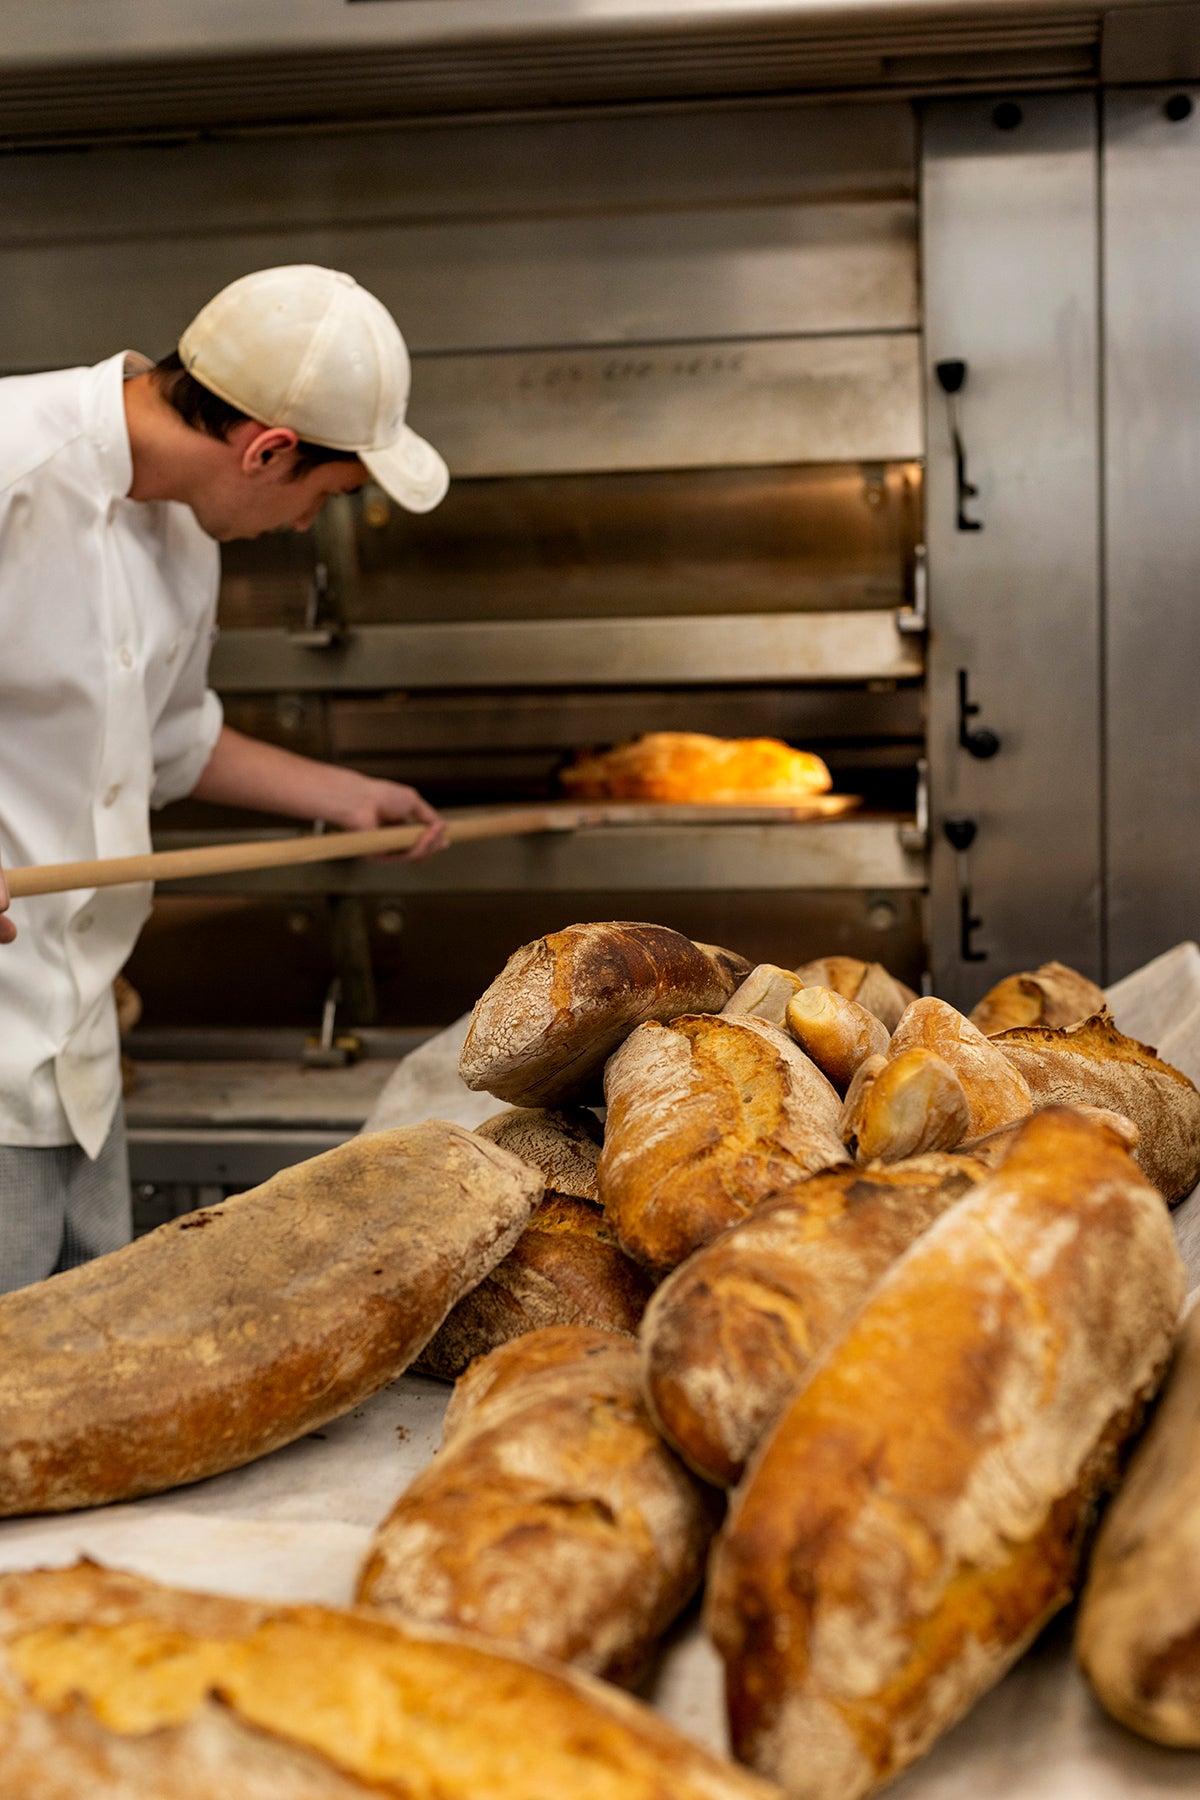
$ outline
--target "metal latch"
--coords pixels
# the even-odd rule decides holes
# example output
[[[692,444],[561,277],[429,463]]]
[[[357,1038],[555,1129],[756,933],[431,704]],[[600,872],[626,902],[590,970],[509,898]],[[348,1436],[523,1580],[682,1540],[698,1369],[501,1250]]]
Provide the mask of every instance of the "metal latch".
[[[320,1032],[316,1035],[310,1035],[301,1053],[301,1061],[305,1067],[329,1068],[346,1066],[358,1060],[362,1053],[362,1040],[354,1033],[335,1034],[336,1011],[342,997],[342,982],[336,976],[331,982],[324,1002]]]
[[[915,799],[914,818],[912,823],[902,823],[899,827],[899,841],[903,850],[912,853],[921,853],[928,849],[929,841],[929,807],[928,764],[927,759],[922,757],[917,761],[917,783]]]
[[[928,629],[928,591],[926,550],[923,544],[915,546],[913,572],[912,605],[901,609],[896,615],[896,625],[899,632],[905,635],[924,636]]]
[[[289,630],[287,635],[290,642],[301,647],[312,648],[330,648],[340,642],[345,632],[345,622],[341,616],[326,562],[319,561],[315,564],[306,602],[303,628]]]

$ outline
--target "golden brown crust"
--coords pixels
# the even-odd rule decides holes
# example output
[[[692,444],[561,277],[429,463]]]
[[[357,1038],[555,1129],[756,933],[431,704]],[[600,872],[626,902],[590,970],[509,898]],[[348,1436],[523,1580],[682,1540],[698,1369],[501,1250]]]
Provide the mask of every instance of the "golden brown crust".
[[[933,1155],[867,1171],[845,1168],[816,1175],[766,1202],[670,1275],[649,1306],[641,1334],[643,1387],[652,1414],[666,1437],[702,1478],[728,1488],[740,1479],[749,1458],[819,1358],[840,1333],[887,1268],[927,1227],[987,1172],[968,1158]]]
[[[754,967],[735,991],[722,1010],[722,1016],[753,1016],[779,1028],[784,1028],[786,1008],[789,1002],[802,988],[801,980],[792,972],[773,964],[759,964]]]
[[[603,1138],[602,1126],[589,1108],[577,1107],[557,1109],[512,1107],[492,1117],[476,1127],[477,1134],[501,1146],[542,1172],[547,1187],[558,1195],[575,1196],[599,1205],[595,1168]]]
[[[635,1336],[654,1284],[622,1251],[598,1206],[568,1195],[548,1193],[535,1209],[531,1221],[511,1252],[480,1284],[458,1302],[414,1364],[418,1371],[454,1381],[477,1358],[516,1338],[542,1328],[559,1325],[585,1325]]]
[[[586,755],[562,772],[562,783],[567,792],[579,797],[691,802],[804,799],[829,790],[832,781],[825,763],[815,753],[797,750],[776,738],[728,739],[695,732],[666,731],[647,733],[602,752]]]
[[[475,1006],[460,1060],[460,1073],[467,1086],[522,1106],[543,1107],[598,1098],[605,1059],[635,1027],[647,1020],[665,1020],[684,1012],[718,1012],[750,969],[747,962],[731,953],[698,944],[667,927],[635,922],[598,922],[573,925],[517,949]]]
[[[645,1706],[572,1670],[517,1659],[463,1634],[391,1621],[366,1609],[270,1606],[189,1593],[87,1564],[0,1577],[0,1792],[25,1800],[58,1800],[71,1790],[51,1785],[63,1763],[77,1765],[89,1737],[111,1761],[135,1766],[137,1785],[114,1788],[111,1800],[157,1800],[180,1791],[190,1800],[346,1800],[351,1793],[411,1800],[718,1800],[781,1800],[773,1789],[692,1745]],[[211,1721],[215,1690],[238,1730],[220,1743],[227,1785],[177,1790],[169,1779],[178,1764],[178,1734]],[[298,1764],[318,1771],[323,1760],[342,1782],[305,1787],[292,1777]],[[35,1786],[19,1785],[12,1772],[27,1766],[30,1734],[41,1738]],[[263,1752],[277,1751],[278,1785],[253,1785],[264,1766]],[[108,1792],[83,1785],[71,1800],[110,1800]],[[80,1745],[79,1711],[93,1728]],[[241,1755],[248,1733],[256,1739],[250,1761]]]
[[[839,1092],[844,1094],[857,1070],[870,1056],[886,1054],[890,1034],[880,1019],[866,1008],[828,988],[809,986],[799,990],[788,1003],[786,1009],[786,1027],[801,1047]]]
[[[734,1744],[742,1758],[813,1800],[856,1800],[916,1758],[998,1678],[1072,1592],[1084,1541],[1099,1498],[1115,1479],[1117,1456],[1163,1372],[1184,1275],[1164,1207],[1114,1136],[1096,1123],[1055,1108],[1029,1120],[1003,1166],[933,1225],[890,1270],[845,1335],[788,1408],[741,1490],[711,1563],[708,1622],[724,1660]]]
[[[666,1272],[766,1197],[806,1175],[848,1160],[835,1131],[840,1103],[833,1087],[788,1036],[755,1018],[684,1016],[667,1025],[642,1025],[610,1060],[605,1076],[609,1110],[597,1176],[606,1213],[624,1250],[649,1269]]]
[[[931,996],[918,999],[908,1007],[893,1034],[888,1054],[892,1058],[918,1045],[932,1051],[950,1065],[961,1083],[969,1104],[969,1122],[965,1135],[976,1136],[1022,1117],[1032,1110],[1029,1088],[1010,1060],[961,1013],[944,1001]]]
[[[1158,1058],[1153,1049],[1121,1033],[1107,1014],[1068,1028],[1031,1027],[1008,1031],[990,1039],[1026,1080],[1034,1106],[1085,1104],[1123,1114],[1133,1121],[1140,1133],[1135,1159],[1171,1205],[1186,1196],[1200,1179],[1200,1093],[1184,1073]]]
[[[1101,1528],[1081,1606],[1076,1640],[1079,1659],[1099,1699],[1116,1719],[1147,1738],[1176,1747],[1200,1748],[1200,1307],[1195,1307],[1179,1336],[1173,1366],[1152,1422]]]
[[[101,1260],[0,1298],[0,1356],[22,1376],[0,1389],[0,1513],[59,1511],[152,1493],[238,1466],[344,1413],[401,1373],[439,1325],[450,1306],[510,1250],[542,1190],[541,1177],[510,1154],[452,1123],[432,1122],[359,1137],[216,1207],[184,1216]]]
[[[933,1051],[917,1044],[890,1059],[870,1057],[860,1065],[848,1088],[839,1123],[839,1134],[860,1163],[891,1162],[955,1148],[966,1134],[970,1118],[970,1104],[955,1070]]]
[[[917,997],[913,991],[888,972],[881,964],[841,955],[836,955],[814,960],[799,966],[795,972],[806,986],[828,987],[844,997],[855,1001],[876,1015],[890,1032],[894,1030],[905,1008]]]
[[[1106,1009],[1104,992],[1091,980],[1061,962],[1049,961],[1034,971],[1010,975],[987,992],[969,1014],[970,1020],[986,1035],[990,1036],[1009,1029],[1031,1025],[1058,1027],[1074,1024]]]
[[[658,1437],[640,1396],[637,1345],[609,1334],[566,1327],[540,1335],[563,1354],[549,1362],[534,1339],[508,1345],[494,1354],[500,1377],[491,1383],[483,1366],[458,1399],[438,1459],[411,1484],[376,1534],[358,1588],[358,1599],[418,1621],[469,1628],[508,1645],[627,1684],[639,1677],[658,1638],[696,1590],[718,1512],[715,1497],[688,1473]]]

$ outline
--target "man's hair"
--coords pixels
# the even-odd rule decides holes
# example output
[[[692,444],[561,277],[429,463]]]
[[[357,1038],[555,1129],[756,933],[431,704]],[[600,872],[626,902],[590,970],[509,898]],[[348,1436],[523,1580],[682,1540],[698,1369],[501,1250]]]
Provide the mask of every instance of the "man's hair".
[[[249,415],[228,403],[197,381],[184,366],[178,352],[174,351],[157,362],[152,373],[160,393],[187,425],[215,439],[227,440],[233,429],[251,419]],[[356,461],[356,453],[300,440],[296,447],[296,459],[289,478],[295,479],[323,463]]]

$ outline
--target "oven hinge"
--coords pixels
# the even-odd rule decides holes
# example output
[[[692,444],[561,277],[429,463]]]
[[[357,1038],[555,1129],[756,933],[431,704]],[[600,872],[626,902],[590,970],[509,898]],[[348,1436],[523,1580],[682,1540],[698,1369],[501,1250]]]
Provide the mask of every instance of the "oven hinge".
[[[899,610],[896,615],[897,630],[903,635],[924,636],[928,629],[927,552],[923,544],[918,544],[914,551],[912,590],[912,605]]]
[[[929,806],[928,761],[923,756],[917,763],[917,780],[913,821],[902,823],[898,828],[899,841],[902,849],[911,853],[921,853],[928,849],[929,841]]]

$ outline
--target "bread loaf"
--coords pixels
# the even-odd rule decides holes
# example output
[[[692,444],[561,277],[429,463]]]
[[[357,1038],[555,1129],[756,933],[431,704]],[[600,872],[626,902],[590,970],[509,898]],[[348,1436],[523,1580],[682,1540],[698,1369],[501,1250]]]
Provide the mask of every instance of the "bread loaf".
[[[1196,1306],[1182,1329],[1164,1394],[1123,1485],[1104,1519],[1090,1568],[1078,1622],[1077,1649],[1083,1668],[1100,1701],[1114,1717],[1146,1738],[1175,1747],[1200,1748],[1200,1308]]]
[[[849,956],[835,955],[814,960],[799,966],[795,971],[804,985],[826,987],[864,1007],[878,1017],[890,1032],[895,1028],[905,1008],[917,997],[913,991],[894,977],[879,963],[869,963]]]
[[[752,969],[722,1009],[722,1016],[754,1016],[779,1028],[784,1028],[787,1004],[801,990],[802,984],[794,973],[773,964],[759,964]]]
[[[933,1051],[917,1044],[891,1059],[874,1055],[860,1065],[848,1087],[839,1122],[839,1134],[859,1163],[890,1162],[956,1147],[967,1133],[971,1111],[964,1088],[953,1068]]]
[[[1132,1120],[1140,1133],[1135,1159],[1172,1205],[1190,1193],[1200,1177],[1200,1093],[1184,1073],[1158,1058],[1151,1048],[1121,1033],[1107,1015],[1065,1028],[1028,1027],[1007,1031],[988,1041],[998,1047],[1027,1082],[1034,1106],[1083,1104],[1120,1113]]]
[[[535,1209],[529,1224],[508,1256],[456,1304],[414,1364],[418,1371],[454,1381],[473,1360],[529,1332],[551,1326],[584,1325],[635,1336],[654,1283],[623,1253],[598,1206],[569,1195],[549,1192]]]
[[[967,1098],[969,1110],[968,1135],[978,1135],[1027,1115],[1033,1108],[1028,1085],[1007,1056],[973,1024],[948,1003],[932,996],[915,1000],[906,1010],[893,1032],[888,1054],[893,1059],[910,1048],[921,1047],[934,1052],[956,1072]]]
[[[664,731],[645,734],[600,753],[587,755],[562,772],[564,790],[578,797],[642,799],[663,802],[756,802],[802,800],[830,789],[830,773],[819,755],[797,750],[775,738],[727,739],[701,733]]]
[[[601,1074],[607,1057],[635,1027],[647,1020],[665,1020],[684,1012],[719,1012],[751,967],[732,953],[699,944],[666,927],[643,923],[601,922],[574,925],[518,948],[475,1006],[460,1058],[460,1074],[467,1086],[521,1106],[552,1106],[600,1098]]]
[[[683,1016],[666,1025],[643,1024],[610,1060],[605,1078],[608,1107],[604,1145],[596,1171],[605,1211],[624,1250],[651,1270],[665,1273],[766,1197],[806,1175],[848,1160],[835,1131],[840,1105],[836,1091],[787,1035],[753,1017]]]
[[[859,1066],[870,1057],[887,1053],[890,1035],[887,1027],[868,1009],[828,988],[813,986],[800,989],[787,1003],[785,1015],[786,1027],[805,1052],[839,1092],[844,1094]]]
[[[1087,978],[1060,962],[1049,961],[1034,971],[1011,975],[990,989],[970,1012],[970,1020],[987,1036],[1012,1028],[1031,1025],[1059,1027],[1079,1022],[1106,1009],[1104,991]]]
[[[233,1468],[293,1440],[353,1407],[406,1369],[455,1301],[512,1248],[542,1191],[541,1177],[512,1155],[454,1124],[433,1122],[359,1137],[222,1204],[175,1220],[129,1246],[45,1282],[0,1297],[0,1357],[21,1376],[0,1389],[0,1515],[67,1510],[152,1493]]]
[[[410,1485],[376,1535],[358,1586],[358,1599],[418,1621],[469,1628],[504,1644],[628,1684],[639,1677],[657,1640],[697,1588],[718,1512],[715,1496],[686,1471],[655,1431],[640,1396],[637,1345],[607,1333],[567,1326],[507,1345],[471,1368],[456,1390],[439,1457]]]
[[[791,1404],[751,1469],[712,1556],[708,1624],[724,1661],[733,1740],[739,1756],[806,1800],[855,1800],[906,1767],[998,1679],[1075,1588],[1081,1554],[1098,1501],[1114,1480],[1119,1454],[1165,1367],[1184,1282],[1166,1210],[1114,1135],[1091,1121],[1055,1108],[1030,1119],[1001,1167],[933,1225],[889,1271],[853,1323]]]
[[[825,1350],[836,1339],[890,1264],[987,1171],[966,1157],[927,1156],[868,1172],[846,1167],[816,1175],[764,1203],[670,1275],[650,1303],[641,1332],[643,1386],[651,1413],[666,1438],[704,1479],[725,1487],[738,1482],[750,1457]]]
[[[460,1634],[402,1625],[361,1609],[266,1605],[186,1592],[84,1563],[73,1569],[0,1576],[0,1792],[14,1800],[363,1800],[727,1800],[769,1800],[776,1790],[691,1744],[642,1704],[576,1672],[519,1660]]]
[[[1026,1117],[975,1138],[964,1139],[954,1146],[954,1154],[968,1156],[990,1168],[997,1167],[1007,1154],[1018,1132],[1024,1128]],[[1108,1127],[1126,1149],[1132,1151],[1136,1149],[1139,1135],[1136,1125],[1126,1116],[1101,1108],[1083,1105],[1070,1108],[1081,1116]]]
[[[592,1110],[581,1107],[558,1109],[513,1107],[491,1117],[475,1128],[479,1135],[509,1151],[542,1172],[548,1189],[559,1196],[572,1196],[599,1204],[595,1169],[603,1137],[602,1127]]]

